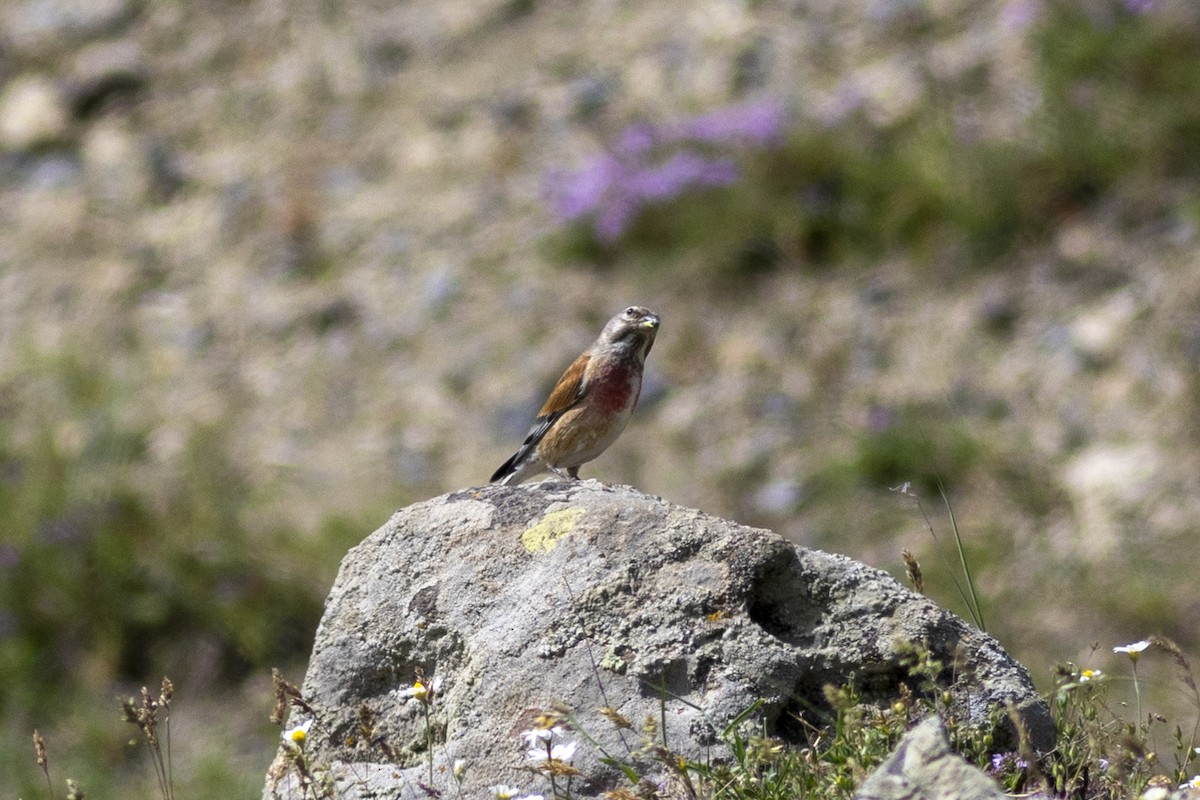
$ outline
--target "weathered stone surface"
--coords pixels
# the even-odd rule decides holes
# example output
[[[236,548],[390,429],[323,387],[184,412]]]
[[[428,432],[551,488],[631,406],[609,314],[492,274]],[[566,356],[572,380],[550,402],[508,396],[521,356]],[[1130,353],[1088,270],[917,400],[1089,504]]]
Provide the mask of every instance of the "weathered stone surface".
[[[960,800],[1003,800],[1006,796],[994,782],[951,750],[941,722],[937,717],[931,717],[909,731],[892,754],[861,786],[856,796],[857,800],[940,800],[945,797]]]
[[[16,52],[25,55],[43,55],[46,51],[102,36],[116,34],[126,27],[138,14],[143,4],[134,0],[23,0],[0,5],[0,32]]]
[[[61,93],[51,80],[45,76],[31,74],[20,76],[9,83],[0,94],[0,149],[23,150],[61,142],[66,138],[68,130],[68,117]]]
[[[901,662],[904,643],[922,643],[942,660],[961,714],[982,722],[991,707],[1011,701],[1021,709],[1036,746],[1048,746],[1052,725],[1026,674],[993,640],[886,575],[848,558],[796,547],[770,531],[749,528],[622,487],[552,481],[523,487],[491,487],[455,493],[406,508],[349,553],[329,596],[302,691],[320,718],[305,747],[310,763],[330,769],[342,797],[417,797],[427,779],[425,707],[403,694],[420,671],[440,688],[431,709],[435,788],[450,789],[453,762],[468,762],[462,790],[475,796],[486,786],[502,782],[541,792],[545,787],[525,769],[520,733],[540,711],[561,703],[572,710],[579,727],[608,752],[624,758],[638,736],[618,733],[595,709],[612,706],[639,727],[645,718],[664,719],[670,748],[695,759],[721,756],[720,730],[760,699],[759,715],[773,734],[797,741],[802,737],[796,720],[824,707],[823,686],[851,681],[868,700],[887,701],[902,683],[917,686]],[[573,763],[583,772],[572,792],[590,797],[621,782],[620,773],[600,763],[596,746],[582,745]],[[365,705],[376,720],[374,733],[400,755],[396,764],[361,742],[355,715]],[[264,796],[294,791],[278,762]]]
[[[80,50],[74,57],[66,90],[72,115],[80,119],[92,117],[111,107],[130,103],[147,88],[149,79],[144,52],[134,40],[124,39],[94,44]]]

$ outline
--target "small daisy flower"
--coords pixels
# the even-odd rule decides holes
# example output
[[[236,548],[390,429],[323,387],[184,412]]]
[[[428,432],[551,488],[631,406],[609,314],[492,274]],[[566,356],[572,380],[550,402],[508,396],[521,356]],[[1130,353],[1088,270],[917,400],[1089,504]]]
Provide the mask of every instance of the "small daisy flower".
[[[412,686],[401,691],[401,696],[414,698],[422,702],[427,702],[430,695],[430,691],[420,680],[416,680]]]
[[[525,731],[520,734],[525,741],[528,748],[533,749],[539,748],[544,749],[546,745],[566,736],[567,732],[566,729],[560,726],[556,726],[549,728],[535,728]]]
[[[1186,782],[1179,785],[1179,789],[1200,789],[1200,775],[1196,775]]]
[[[296,726],[281,733],[281,737],[284,742],[298,748],[302,748],[307,738],[310,729],[314,721],[309,719]]]
[[[488,787],[495,800],[512,800],[521,794],[521,790],[517,787],[501,784]]]
[[[453,762],[452,769],[453,776],[457,779],[461,779],[467,768],[468,762],[464,759],[457,759]]]
[[[551,746],[548,751],[545,747],[538,749],[539,748],[530,749],[527,754],[528,759],[536,762],[543,761],[548,759],[561,762],[568,763],[572,760],[578,745],[578,742],[566,742]]]
[[[1082,683],[1100,678],[1104,673],[1100,670],[1085,669],[1080,672],[1079,678],[1079,682]]]
[[[551,729],[534,728],[529,730],[524,731],[519,735],[525,740],[527,748],[534,748],[545,743],[550,741],[553,737],[553,733]]]
[[[550,755],[552,759],[565,762],[571,762],[578,746],[578,742],[571,741],[563,744],[555,745],[552,749]]]
[[[1124,653],[1128,655],[1132,661],[1136,662],[1143,651],[1150,647],[1150,642],[1146,640],[1142,640],[1129,645],[1114,647],[1113,650],[1114,653]]]

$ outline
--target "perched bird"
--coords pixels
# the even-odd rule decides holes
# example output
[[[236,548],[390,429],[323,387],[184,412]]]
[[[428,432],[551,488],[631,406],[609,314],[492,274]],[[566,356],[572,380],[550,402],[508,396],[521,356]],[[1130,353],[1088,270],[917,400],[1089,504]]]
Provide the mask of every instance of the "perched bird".
[[[608,321],[596,341],[569,366],[540,410],[521,447],[492,475],[491,482],[516,485],[546,470],[561,477],[576,479],[581,465],[596,458],[614,442],[625,428],[637,404],[641,387],[644,361],[653,344],[660,322],[657,314],[644,307],[631,306]]]

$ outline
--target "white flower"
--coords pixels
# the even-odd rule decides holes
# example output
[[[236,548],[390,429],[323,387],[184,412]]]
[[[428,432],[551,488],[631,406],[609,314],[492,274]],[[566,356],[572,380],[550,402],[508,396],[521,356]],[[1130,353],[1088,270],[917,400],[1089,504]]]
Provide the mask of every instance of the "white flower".
[[[1151,643],[1146,640],[1142,640],[1129,645],[1114,647],[1113,650],[1114,653],[1124,653],[1130,655],[1135,661],[1138,654],[1150,647]]]
[[[295,747],[302,748],[314,721],[309,719],[290,729],[286,730],[281,733],[281,737],[284,742]]]
[[[403,697],[414,698],[425,703],[430,695],[430,691],[420,680],[416,680],[412,686],[401,691],[400,694]]]
[[[457,759],[453,762],[452,769],[453,776],[457,779],[461,779],[467,768],[468,762],[464,759]]]
[[[572,760],[578,745],[579,744],[573,741],[552,746],[550,756],[552,759],[564,762],[569,762]]]
[[[1139,800],[1166,800],[1169,796],[1170,792],[1165,787],[1157,786],[1146,790],[1140,797]]]
[[[423,703],[431,703],[435,697],[441,696],[444,683],[443,678],[436,676],[431,680],[427,684],[423,678],[417,678],[411,686],[398,691],[401,698],[413,698]]]
[[[501,784],[489,786],[489,790],[492,794],[495,800],[511,800],[520,795],[521,790],[517,787]]]
[[[1193,776],[1189,781],[1179,785],[1179,789],[1200,789],[1200,775]]]
[[[548,758],[552,760],[564,762],[570,762],[574,755],[578,745],[578,742],[567,742],[553,745],[547,753],[547,748],[533,748],[528,751],[527,756],[530,760],[535,762],[544,761]]]
[[[525,731],[520,734],[526,740],[526,746],[531,749],[535,749],[540,748],[544,750],[547,744],[565,736],[567,732],[562,726],[556,726],[552,728],[536,728]]]
[[[1100,678],[1104,673],[1100,670],[1085,669],[1080,672],[1079,679],[1080,683],[1086,682]]]

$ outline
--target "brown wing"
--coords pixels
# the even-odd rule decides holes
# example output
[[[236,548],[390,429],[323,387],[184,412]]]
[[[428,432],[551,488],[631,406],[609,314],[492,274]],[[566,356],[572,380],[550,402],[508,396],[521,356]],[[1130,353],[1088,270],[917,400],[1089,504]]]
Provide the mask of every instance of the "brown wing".
[[[584,377],[591,356],[586,352],[578,357],[567,369],[560,378],[553,391],[538,413],[538,419],[552,416],[556,417],[575,405],[585,395]]]
[[[563,374],[548,399],[540,410],[521,447],[493,475],[490,481],[495,482],[503,478],[515,470],[537,446],[551,426],[568,410],[578,403],[587,392],[583,381],[590,356],[586,351],[576,359]]]

